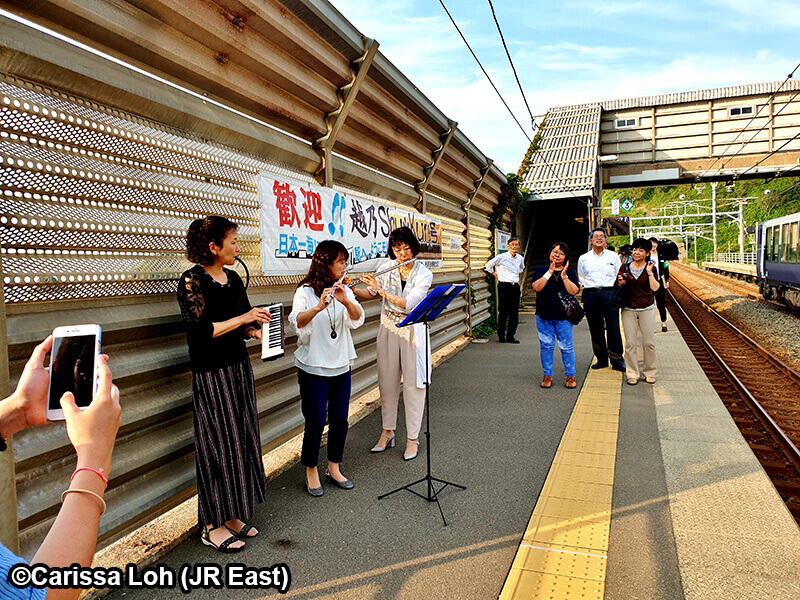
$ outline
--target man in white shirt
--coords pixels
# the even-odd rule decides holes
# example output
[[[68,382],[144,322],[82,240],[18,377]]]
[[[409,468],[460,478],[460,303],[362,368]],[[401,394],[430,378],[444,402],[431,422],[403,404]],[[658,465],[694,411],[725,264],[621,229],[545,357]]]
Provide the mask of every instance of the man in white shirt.
[[[615,281],[621,266],[620,258],[616,253],[606,249],[607,239],[605,231],[601,228],[594,228],[590,238],[591,250],[580,257],[578,263],[578,276],[583,288],[583,302],[592,342],[593,352],[598,361],[590,368],[599,369],[608,367],[610,362],[613,369],[624,372],[625,368],[619,318],[619,310],[611,306],[611,298]]]
[[[524,271],[524,257],[519,253],[520,243],[517,237],[511,237],[508,243],[508,252],[501,253],[486,263],[484,269],[498,279],[498,332],[499,342],[504,342],[518,344],[519,340],[514,337],[517,330],[520,295],[519,275]]]

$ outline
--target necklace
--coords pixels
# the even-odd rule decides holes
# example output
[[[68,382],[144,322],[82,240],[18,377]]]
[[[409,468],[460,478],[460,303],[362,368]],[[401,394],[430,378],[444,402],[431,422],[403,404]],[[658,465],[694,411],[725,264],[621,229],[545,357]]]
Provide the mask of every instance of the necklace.
[[[335,321],[336,317],[335,310],[335,299],[330,302],[330,303],[326,308],[326,314],[327,314],[331,330],[330,336],[333,340],[337,338],[337,333],[335,329]],[[331,317],[331,306],[333,313],[333,317]]]

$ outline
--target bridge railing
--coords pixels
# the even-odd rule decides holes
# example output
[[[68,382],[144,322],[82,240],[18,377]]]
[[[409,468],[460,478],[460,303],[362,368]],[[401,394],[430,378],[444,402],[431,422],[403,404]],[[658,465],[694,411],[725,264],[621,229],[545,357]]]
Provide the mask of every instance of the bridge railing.
[[[738,252],[727,252],[725,253],[715,253],[707,254],[703,262],[726,262],[744,264],[756,264],[756,252],[746,252],[742,253]]]

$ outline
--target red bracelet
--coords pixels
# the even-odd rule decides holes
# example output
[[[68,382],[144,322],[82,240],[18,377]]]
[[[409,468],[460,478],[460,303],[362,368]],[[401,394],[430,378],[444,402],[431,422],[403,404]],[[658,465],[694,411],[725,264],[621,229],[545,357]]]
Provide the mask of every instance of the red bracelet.
[[[103,474],[103,469],[96,469],[89,467],[82,467],[76,469],[71,476],[70,481],[72,481],[77,473],[81,471],[89,471],[95,473],[104,481],[106,489],[108,485],[108,480]]]

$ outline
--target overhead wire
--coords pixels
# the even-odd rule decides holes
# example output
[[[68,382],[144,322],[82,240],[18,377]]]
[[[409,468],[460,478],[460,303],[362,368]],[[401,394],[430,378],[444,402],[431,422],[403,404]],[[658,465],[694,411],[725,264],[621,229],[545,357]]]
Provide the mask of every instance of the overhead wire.
[[[776,153],[780,151],[793,141],[800,138],[800,132],[799,132],[784,143],[781,147],[777,149],[772,151],[763,158],[758,162],[747,169],[738,175],[739,178],[744,175],[753,169],[757,167],[769,158]]]
[[[516,123],[528,141],[532,143],[532,139],[531,138],[515,116],[484,67],[471,47],[442,0],[439,0],[439,2],[457,31],[489,82]]]
[[[532,129],[536,129],[536,124],[534,116],[529,105],[520,81],[501,29],[492,1],[488,0],[489,5],[504,49],[506,53],[510,65],[524,102],[530,116]]]
[[[506,108],[525,136],[532,145],[532,139],[528,135],[508,105],[468,42],[449,11],[442,0],[438,0],[440,4],[449,18],[451,22],[489,82]],[[532,121],[532,126],[535,127],[535,120],[525,97],[515,69],[507,48],[492,4],[489,2],[499,33],[511,65],[513,71]],[[537,152],[536,155],[548,169],[555,179],[563,185],[566,190],[578,201],[583,201],[563,180],[545,158]]]
[[[536,121],[528,102],[506,43],[492,1],[487,0],[502,44],[521,94],[527,110],[531,119],[531,125],[533,130],[537,129]],[[574,197],[580,201],[580,199],[568,185],[567,183],[563,181],[556,171],[544,157],[543,155],[537,152],[536,155],[548,169],[553,177],[565,187]]]
[[[744,142],[736,152],[731,156],[727,158],[728,162],[734,158],[750,143],[754,140],[756,136],[768,126],[775,118],[781,114],[800,93],[800,88],[792,97],[788,99],[786,103],[773,115],[757,130],[753,134],[748,141]],[[722,167],[716,171],[718,175]]]
[[[800,63],[798,63],[781,84],[771,95],[769,99],[762,106],[738,134],[726,147],[717,159],[708,167],[704,173],[698,176],[698,180],[704,178],[723,157],[725,154],[744,132],[754,120],[758,117],[761,112],[790,79],[794,76],[794,74],[800,67]],[[777,115],[773,115],[769,122]]]

